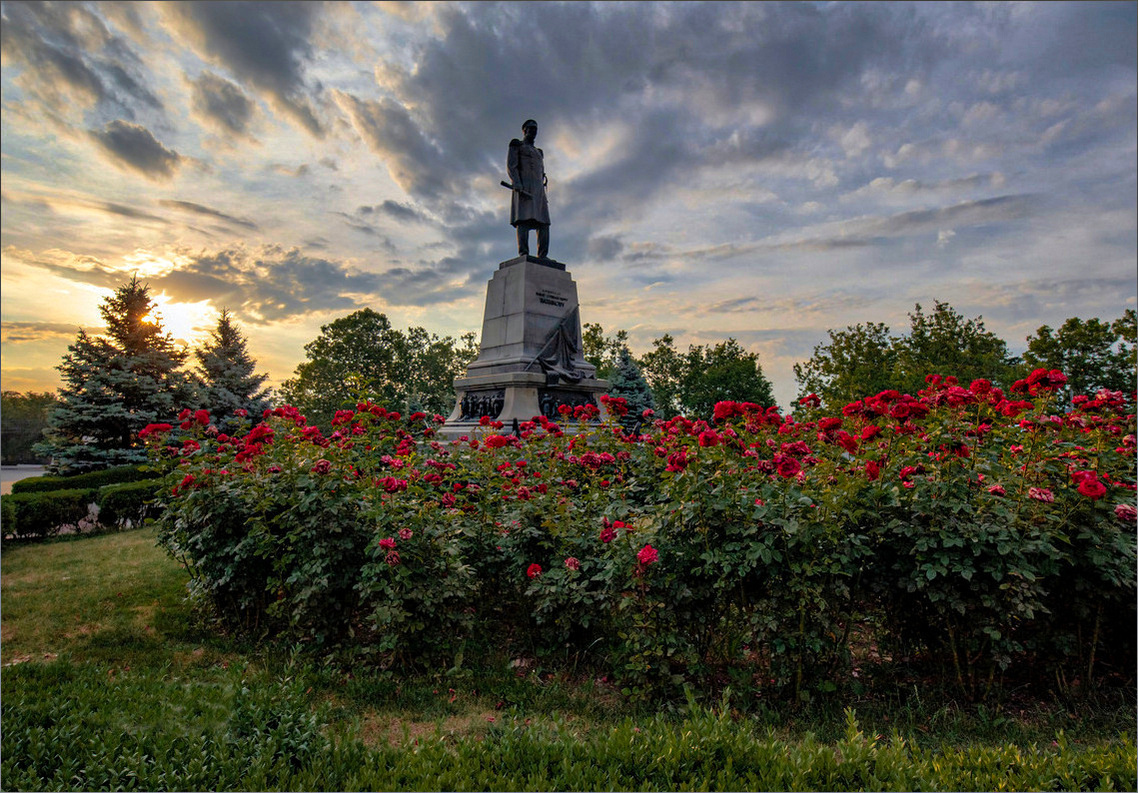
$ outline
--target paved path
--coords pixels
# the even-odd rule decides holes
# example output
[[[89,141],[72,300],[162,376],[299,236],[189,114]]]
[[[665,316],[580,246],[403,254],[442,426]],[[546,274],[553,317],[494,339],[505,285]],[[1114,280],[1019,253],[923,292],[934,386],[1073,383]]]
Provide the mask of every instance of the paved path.
[[[6,466],[0,467],[0,494],[6,494],[11,493],[12,483],[21,479],[41,475],[45,473],[45,468],[41,466],[29,465],[18,465],[16,466]]]

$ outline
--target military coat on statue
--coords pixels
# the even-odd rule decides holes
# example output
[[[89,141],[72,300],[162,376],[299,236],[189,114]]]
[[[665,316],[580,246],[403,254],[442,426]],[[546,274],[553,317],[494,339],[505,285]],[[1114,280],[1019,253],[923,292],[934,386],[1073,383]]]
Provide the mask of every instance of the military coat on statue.
[[[545,175],[542,149],[514,138],[509,145],[507,169],[513,184],[521,190],[514,190],[512,198],[510,224],[516,227],[520,223],[551,224],[545,186]]]

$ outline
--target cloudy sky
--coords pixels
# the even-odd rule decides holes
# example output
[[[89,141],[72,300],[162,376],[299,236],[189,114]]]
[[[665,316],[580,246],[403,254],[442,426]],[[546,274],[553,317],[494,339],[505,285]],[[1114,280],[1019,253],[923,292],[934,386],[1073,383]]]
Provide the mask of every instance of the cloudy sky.
[[[193,345],[227,306],[241,322],[260,366],[276,384],[289,377],[321,325],[366,305],[386,313],[397,326],[419,325],[452,335],[480,328],[486,284],[499,262],[516,255],[503,180],[507,145],[527,117],[537,118],[550,182],[553,257],[567,263],[579,287],[584,321],[628,330],[637,353],[668,332],[683,346],[734,337],[757,353],[784,406],[796,393],[792,370],[832,329],[872,320],[902,332],[915,303],[946,301],[968,317],[980,316],[1018,352],[1035,328],[1074,316],[1113,319],[1136,303],[1136,3],[1064,4],[680,3],[32,3],[2,2],[2,388],[47,389],[59,384],[55,366],[80,327],[100,331],[99,303],[134,273],[150,283],[174,336]]]

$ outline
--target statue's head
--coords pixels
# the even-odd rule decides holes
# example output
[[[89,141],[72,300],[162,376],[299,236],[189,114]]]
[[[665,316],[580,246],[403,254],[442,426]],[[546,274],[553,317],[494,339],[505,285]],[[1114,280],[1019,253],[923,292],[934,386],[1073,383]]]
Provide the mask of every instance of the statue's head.
[[[522,126],[523,136],[531,141],[536,138],[538,126],[536,121],[532,119],[527,119]]]

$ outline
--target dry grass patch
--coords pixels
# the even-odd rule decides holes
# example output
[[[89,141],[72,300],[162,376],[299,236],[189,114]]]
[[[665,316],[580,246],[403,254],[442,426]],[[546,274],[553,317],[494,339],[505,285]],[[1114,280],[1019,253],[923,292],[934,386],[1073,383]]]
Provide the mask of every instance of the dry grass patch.
[[[385,746],[396,747],[414,744],[423,740],[437,737],[450,741],[466,738],[480,739],[500,716],[494,710],[483,710],[454,715],[431,721],[418,721],[380,713],[371,710],[364,713],[359,735],[361,741],[366,745],[373,748]]]

